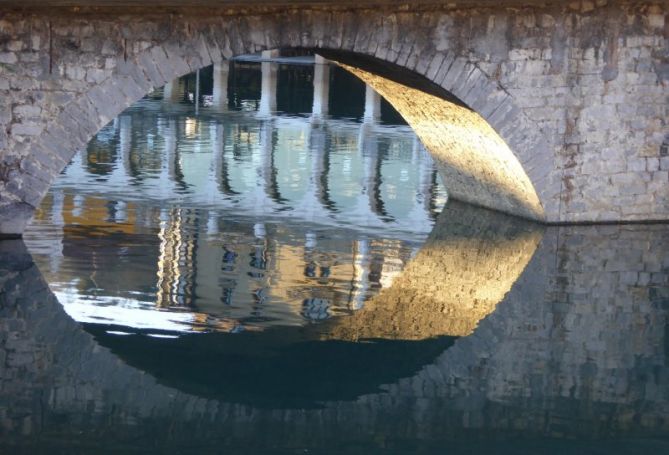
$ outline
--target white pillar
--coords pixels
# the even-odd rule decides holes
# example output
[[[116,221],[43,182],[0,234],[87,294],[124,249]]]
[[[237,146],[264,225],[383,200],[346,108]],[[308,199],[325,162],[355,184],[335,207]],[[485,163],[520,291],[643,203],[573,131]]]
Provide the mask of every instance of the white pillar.
[[[213,69],[213,106],[217,108],[225,110],[228,105],[228,88],[229,66],[229,61],[225,61],[214,64]]]
[[[314,88],[314,95],[312,109],[312,116],[316,118],[321,118],[327,116],[329,112],[329,99],[330,77],[330,67],[327,61],[322,57],[316,54],[315,58],[314,73],[314,78],[313,82]]]
[[[270,50],[265,50],[261,52],[261,59],[263,60],[267,60],[279,57],[280,54],[279,49],[272,49]]]
[[[276,111],[277,79],[278,81],[278,68],[276,64],[268,61],[263,61],[261,64],[262,79],[261,84],[261,96],[259,110],[259,115],[268,116]],[[278,56],[278,50],[262,51],[262,58],[267,59]]]
[[[199,68],[196,72],[195,94],[194,97],[195,105],[195,109],[196,115],[199,111],[200,101],[200,72]]]
[[[176,79],[172,81],[165,84],[163,91],[163,101],[168,102],[178,102],[180,95],[180,79]]]
[[[365,100],[364,121],[367,122],[376,122],[380,119],[381,113],[381,97],[370,85],[366,84]]]

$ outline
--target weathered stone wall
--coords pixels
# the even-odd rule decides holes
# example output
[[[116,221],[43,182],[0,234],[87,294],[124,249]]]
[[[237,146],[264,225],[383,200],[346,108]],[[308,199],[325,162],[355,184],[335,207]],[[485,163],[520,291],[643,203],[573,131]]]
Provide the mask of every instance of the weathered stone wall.
[[[187,10],[166,10],[119,17],[115,12],[89,14],[68,10],[4,13],[0,23],[0,234],[20,233],[51,183],[72,155],[103,125],[152,88],[222,58],[263,49],[295,47],[341,51],[374,58],[422,76],[459,98],[485,118],[512,150],[535,189],[548,221],[603,221],[669,219],[669,102],[669,22],[664,1],[603,1],[580,1],[552,6],[504,7],[433,6],[388,6],[371,9],[321,5],[297,10],[270,7],[207,9],[205,15],[189,15]],[[505,205],[483,200],[478,203],[499,209]],[[421,107],[418,103],[410,114],[420,117]]]

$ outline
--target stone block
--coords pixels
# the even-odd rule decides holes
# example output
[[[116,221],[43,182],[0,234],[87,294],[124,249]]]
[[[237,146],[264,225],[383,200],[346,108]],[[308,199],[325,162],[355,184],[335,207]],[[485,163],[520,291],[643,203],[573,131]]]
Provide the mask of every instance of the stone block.
[[[439,71],[447,57],[444,53],[437,53],[429,64],[426,71],[425,75],[429,80],[434,80]]]
[[[44,126],[40,124],[36,123],[16,123],[11,126],[11,134],[15,136],[36,136],[40,134],[43,130]]]
[[[32,119],[39,118],[42,110],[39,106],[29,105],[21,105],[14,107],[13,111],[14,115],[21,119]]]
[[[85,78],[87,82],[98,84],[104,81],[108,76],[108,74],[106,70],[95,68],[91,68],[86,70],[86,74]]]
[[[18,62],[18,58],[15,52],[0,52],[0,63],[12,65]]]
[[[659,166],[661,170],[669,170],[669,156],[664,156],[659,158]]]
[[[645,172],[647,166],[646,159],[633,159],[631,158],[627,160],[626,166],[626,170],[629,172]]]
[[[171,79],[166,79],[159,71],[155,62],[151,56],[147,53],[142,53],[138,58],[137,62],[151,86],[156,87],[160,87],[166,83]]]

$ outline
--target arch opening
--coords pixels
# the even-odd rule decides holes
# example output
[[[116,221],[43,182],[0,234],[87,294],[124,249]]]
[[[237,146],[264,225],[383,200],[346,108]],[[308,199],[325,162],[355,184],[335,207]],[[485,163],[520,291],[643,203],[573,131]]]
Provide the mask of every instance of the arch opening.
[[[329,340],[345,343],[341,346],[364,339],[382,339],[390,341],[387,347],[392,351],[399,346],[411,346],[421,351],[424,346],[437,345],[437,351],[429,350],[424,352],[433,354],[444,347],[445,342],[451,343],[454,337],[466,335],[476,326],[477,321],[491,311],[511,285],[514,273],[519,274],[531,255],[534,236],[511,227],[510,230],[500,228],[504,241],[514,238],[511,256],[519,255],[512,260],[519,268],[511,270],[509,277],[510,281],[495,285],[485,293],[491,294],[482,298],[476,297],[472,308],[456,300],[448,301],[448,293],[439,291],[440,297],[429,302],[421,309],[421,301],[426,301],[425,291],[431,289],[424,280],[428,275],[424,273],[425,262],[431,262],[430,256],[436,252],[460,247],[450,245],[448,237],[453,233],[451,224],[443,233],[443,221],[441,230],[437,231],[426,250],[413,266],[415,270],[398,286],[383,295],[364,311],[356,313],[354,317],[333,318],[325,324],[317,328],[313,326],[303,329],[302,337],[320,342]],[[187,223],[189,217],[198,216],[191,213],[180,214],[172,219],[172,214],[167,212],[165,221],[165,233],[161,231],[160,238],[164,240],[160,248],[161,259],[164,254],[167,262],[176,261],[181,254],[188,255],[191,248],[190,244],[196,240],[192,233],[178,231],[172,232],[175,225]],[[114,127],[118,127],[118,148],[127,174],[132,175],[136,157],[126,156],[129,143],[132,139],[132,133],[125,124],[130,118],[125,114],[114,122]],[[158,270],[158,275],[166,282],[166,286],[160,286],[160,292],[172,293],[177,292],[185,298],[195,295],[198,291],[189,289],[187,284],[183,286],[176,280],[174,285],[168,283],[170,276],[179,276],[178,270],[173,273],[166,268]],[[104,344],[105,340],[110,342],[109,346],[122,352],[127,347],[118,336],[109,337],[106,332],[114,336],[123,331],[123,327],[111,326],[101,329],[92,325],[90,330]],[[119,217],[124,220],[130,212],[130,206],[126,204],[114,204],[113,213],[108,206],[109,217]],[[95,166],[88,171],[95,173],[105,166],[105,159],[102,155],[87,164]],[[232,197],[238,197],[240,193],[237,186],[216,182]],[[276,188],[267,195],[278,203],[283,203],[285,200],[276,184],[269,186]],[[168,134],[169,122],[157,131],[166,139],[165,147],[170,148],[168,143],[177,142]],[[197,126],[186,119],[184,126],[184,135],[196,134]],[[118,236],[111,235],[109,239],[111,243],[123,243],[125,248],[132,250],[133,246]],[[279,329],[277,337],[289,345],[293,337]],[[167,172],[178,174],[185,172],[176,168],[171,170],[168,162],[163,168]],[[162,91],[163,98],[173,96],[173,87],[168,87]],[[73,234],[85,242],[87,234],[85,230]],[[265,141],[273,144],[276,140],[273,134],[265,134]],[[99,225],[97,234],[104,238],[106,226]],[[455,210],[450,212],[456,219],[468,218]],[[385,312],[383,318],[375,317],[375,307]],[[472,252],[476,250],[475,245],[469,252],[457,255],[464,260]],[[260,112],[263,108],[262,98],[259,102],[259,115],[262,119],[265,114]],[[163,333],[153,333],[149,335],[174,336],[167,331]],[[76,209],[76,201],[72,200],[70,209],[73,213]],[[439,265],[438,269],[451,270],[453,265],[443,266]],[[328,206],[326,198],[320,198],[321,205]],[[370,318],[376,320],[376,324],[368,324]],[[252,262],[258,260],[258,255],[254,254]],[[159,371],[165,366],[154,365]],[[72,252],[76,249],[76,245],[71,244]],[[103,174],[108,171],[114,173],[113,169],[107,169]],[[97,278],[101,284],[102,275]],[[217,97],[214,93],[211,102]],[[258,292],[259,299],[264,297]],[[409,355],[418,359],[425,358]],[[181,252],[183,245],[187,249]],[[137,334],[144,334],[140,329]],[[129,180],[128,185],[135,184]],[[100,244],[104,249],[104,241]],[[177,236],[185,237],[178,240]],[[412,293],[407,292],[413,287]],[[384,323],[391,320],[392,324]],[[211,136],[218,137],[218,133]],[[139,215],[135,215],[136,222]],[[211,227],[215,229],[215,222]],[[514,248],[520,245],[519,250]]]
[[[548,168],[532,166],[528,174],[524,162],[535,160],[535,152],[531,150],[513,151],[488,121],[456,96],[460,92],[465,99],[479,100],[481,89],[495,84],[474,71],[463,80],[452,80],[460,89],[451,91],[444,89],[451,70],[441,70],[457,63],[452,56],[441,55],[441,66],[430,64],[424,70],[431,78],[420,73],[360,52],[313,46],[278,46],[277,48],[309,49],[336,61],[381,93],[409,123],[439,163],[440,171],[448,183],[452,197],[459,200],[528,219],[542,221],[546,219],[544,206],[548,200],[546,189]],[[170,43],[155,46],[134,57],[117,62],[115,72],[107,79],[88,88],[86,92],[63,107],[60,115],[49,121],[44,132],[36,141],[23,144],[24,156],[5,163],[5,169],[17,168],[6,184],[0,211],[0,233],[4,236],[20,236],[53,180],[72,157],[74,150],[83,146],[93,134],[125,108],[149,91],[193,70],[230,58],[233,54],[256,49],[260,46],[213,54],[205,37],[201,36],[187,45]],[[487,118],[500,118],[504,109],[491,106]],[[196,59],[189,53],[197,49]],[[443,79],[440,85],[431,79]],[[550,218],[554,218],[552,204]]]

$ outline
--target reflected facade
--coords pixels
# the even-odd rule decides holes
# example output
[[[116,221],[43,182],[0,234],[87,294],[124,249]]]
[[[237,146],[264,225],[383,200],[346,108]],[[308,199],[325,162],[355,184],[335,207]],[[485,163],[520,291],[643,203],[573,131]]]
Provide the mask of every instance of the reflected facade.
[[[220,64],[200,72],[201,90],[195,90],[192,74],[175,81],[137,103],[100,131],[85,150],[79,152],[49,193],[26,238],[50,285],[71,316],[82,322],[112,325],[111,332],[126,333],[119,327],[156,330],[156,336],[175,336],[183,332],[262,330],[273,325],[297,326],[348,315],[363,308],[366,300],[391,284],[428,235],[447,195],[430,156],[407,125],[395,124],[396,116],[372,89],[321,59],[314,65],[278,65],[271,62]],[[358,93],[359,117],[348,118],[330,110],[330,84]]]

